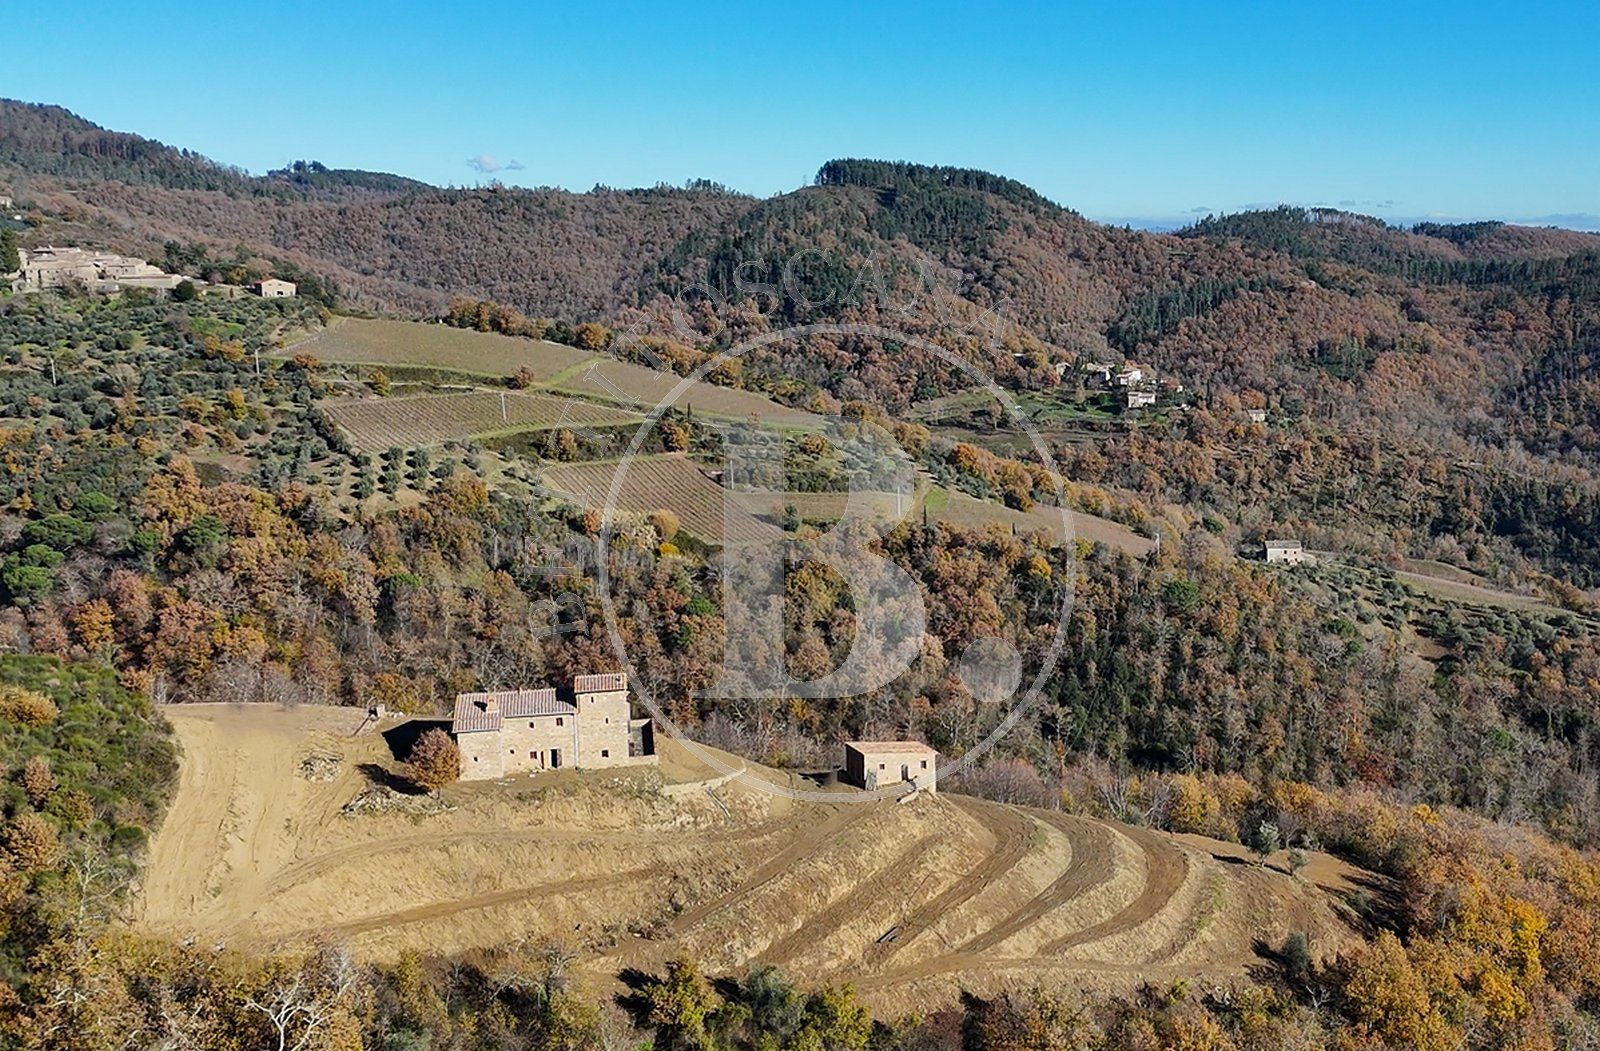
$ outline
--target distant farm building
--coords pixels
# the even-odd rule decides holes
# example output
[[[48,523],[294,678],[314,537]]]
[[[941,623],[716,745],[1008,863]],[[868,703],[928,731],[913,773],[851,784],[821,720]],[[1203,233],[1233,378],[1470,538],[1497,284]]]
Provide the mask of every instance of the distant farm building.
[[[1083,365],[1083,375],[1085,384],[1091,387],[1104,388],[1111,386],[1111,379],[1116,367],[1108,363],[1090,362]]]
[[[1246,410],[1246,416],[1249,423],[1256,424],[1264,424],[1267,419],[1267,410],[1258,408]]]
[[[1291,565],[1298,565],[1304,562],[1306,557],[1302,543],[1298,541],[1278,540],[1266,540],[1264,544],[1264,553],[1265,561],[1269,563],[1281,563]]]
[[[509,775],[570,767],[591,768],[655,763],[652,720],[632,718],[625,673],[576,676],[570,693],[560,696],[555,688],[519,689],[461,694],[457,697],[450,731],[461,753],[461,775],[464,780],[495,779]]]
[[[169,290],[183,278],[168,274],[144,260],[95,249],[43,247],[22,254],[22,265],[17,290],[31,293],[78,283],[90,291],[113,292],[123,287],[161,287]]]
[[[273,278],[265,278],[250,287],[262,298],[282,298],[295,297],[298,288],[294,282]]]
[[[931,792],[937,792],[937,752],[928,745],[914,741],[855,741],[845,743],[845,781],[863,789],[876,790],[898,784],[906,784],[915,789]]]
[[[1131,388],[1125,391],[1125,403],[1127,408],[1134,409],[1152,407],[1156,404],[1157,396],[1155,391]]]

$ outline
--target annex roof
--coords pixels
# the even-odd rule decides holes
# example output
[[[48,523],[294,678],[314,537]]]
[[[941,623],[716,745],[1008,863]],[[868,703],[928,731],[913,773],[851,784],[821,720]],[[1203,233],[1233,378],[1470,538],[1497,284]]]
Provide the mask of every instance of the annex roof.
[[[853,741],[845,743],[845,747],[864,754],[911,753],[921,753],[936,754],[936,750],[921,741],[902,740],[904,741]]]
[[[628,689],[626,673],[603,673],[601,674],[578,675],[574,679],[574,693],[614,692]]]

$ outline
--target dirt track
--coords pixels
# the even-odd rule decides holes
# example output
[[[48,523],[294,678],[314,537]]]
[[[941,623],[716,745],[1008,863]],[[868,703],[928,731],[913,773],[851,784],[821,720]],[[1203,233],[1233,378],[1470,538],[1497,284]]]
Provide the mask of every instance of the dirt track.
[[[261,947],[327,936],[340,938],[371,958],[391,958],[404,950],[449,951],[521,938],[562,940],[579,951],[578,978],[606,988],[623,967],[655,968],[685,949],[716,971],[740,971],[757,961],[775,962],[808,981],[852,980],[873,1000],[893,1004],[1016,983],[1122,987],[1169,975],[1226,979],[1257,962],[1254,941],[1280,942],[1290,928],[1308,930],[1317,952],[1334,952],[1356,937],[1328,896],[1312,883],[1242,862],[1228,845],[954,796],[864,804],[801,804],[733,783],[718,791],[727,815],[702,792],[666,799],[653,772],[453,786],[447,813],[340,816],[341,807],[369,784],[358,764],[391,762],[380,736],[348,736],[360,719],[352,710],[195,707],[168,709],[184,750],[181,784],[170,818],[155,839],[137,923],[165,935]],[[337,777],[319,784],[295,773],[312,750],[343,757]],[[662,769],[677,780],[710,775],[674,749]],[[1320,857],[1311,871],[1333,886],[1360,875]]]

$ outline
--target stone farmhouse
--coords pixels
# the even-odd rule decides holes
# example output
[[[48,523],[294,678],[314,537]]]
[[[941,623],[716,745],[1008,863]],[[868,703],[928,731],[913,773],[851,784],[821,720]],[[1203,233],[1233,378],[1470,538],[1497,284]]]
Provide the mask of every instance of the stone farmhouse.
[[[286,298],[295,296],[298,288],[294,282],[273,278],[266,278],[250,286],[261,298]]]
[[[632,718],[626,674],[577,675],[570,693],[553,688],[519,689],[461,694],[457,697],[450,731],[461,753],[462,780],[496,779],[510,775],[573,767],[584,768],[650,764],[655,762],[652,720]]]
[[[843,780],[863,789],[875,790],[897,784],[906,784],[912,789],[933,793],[937,792],[937,751],[922,742],[904,741],[854,741],[845,743],[845,767]]]
[[[204,281],[166,272],[142,259],[124,256],[99,249],[45,246],[34,250],[21,252],[22,267],[14,283],[15,291],[28,293],[77,284],[92,292],[105,294],[136,288],[159,292],[170,292],[181,282],[187,280],[199,287],[207,285]],[[288,298],[296,295],[298,286],[293,282],[268,277],[250,287],[263,298]],[[228,286],[214,286],[223,289],[227,294]]]
[[[1263,547],[1265,561],[1269,563],[1281,563],[1291,565],[1300,565],[1307,559],[1302,543],[1298,541],[1280,540],[1266,540]]]
[[[61,286],[76,281],[91,289],[124,279],[167,277],[161,269],[143,260],[91,249],[44,247],[23,254],[18,291],[30,292]]]

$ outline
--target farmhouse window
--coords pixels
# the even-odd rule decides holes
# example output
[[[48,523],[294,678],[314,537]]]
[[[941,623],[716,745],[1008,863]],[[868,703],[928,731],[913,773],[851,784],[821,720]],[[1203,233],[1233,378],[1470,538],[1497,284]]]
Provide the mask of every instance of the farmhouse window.
[[[884,770],[886,769],[886,765],[882,763],[879,764],[879,768],[880,770]]]
[[[564,725],[564,719],[561,717],[557,717],[555,721],[556,726],[560,727]]]
[[[921,768],[926,770],[928,765],[926,760],[921,760]]]
[[[602,749],[601,755],[604,759],[609,757],[609,749]]]

